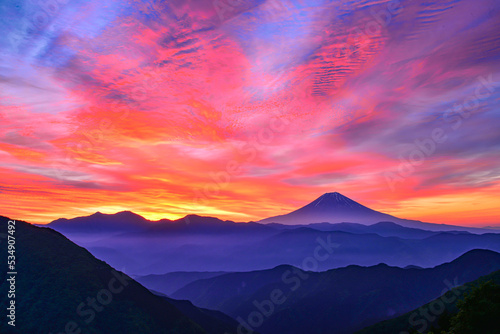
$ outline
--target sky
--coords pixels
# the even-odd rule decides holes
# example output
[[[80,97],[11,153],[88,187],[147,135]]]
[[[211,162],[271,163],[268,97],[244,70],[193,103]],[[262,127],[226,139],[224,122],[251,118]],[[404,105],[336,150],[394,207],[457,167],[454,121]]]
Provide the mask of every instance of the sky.
[[[326,192],[338,192],[369,207],[403,218],[468,226],[500,225],[500,2],[493,0],[420,1],[224,0],[125,1],[111,0],[27,0],[0,2],[0,191],[0,215],[44,224],[58,218],[131,210],[152,220],[198,214],[240,221],[256,220],[298,209]]]

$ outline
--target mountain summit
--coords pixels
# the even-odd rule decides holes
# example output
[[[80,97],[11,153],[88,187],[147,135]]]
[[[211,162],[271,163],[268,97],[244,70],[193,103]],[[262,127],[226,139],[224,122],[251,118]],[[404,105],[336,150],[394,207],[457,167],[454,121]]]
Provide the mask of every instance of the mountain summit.
[[[374,211],[337,192],[329,192],[331,193],[326,193],[319,197],[315,200],[297,211],[306,209],[307,208],[315,208],[312,210],[321,210],[323,209],[328,211],[333,209],[337,210],[341,209],[358,210],[369,209],[367,210]]]
[[[329,223],[339,223],[346,222],[370,225],[383,221],[396,223],[406,227],[422,228],[432,230],[439,226],[442,228],[443,226],[398,218],[384,213],[373,210],[337,192],[330,192],[322,195],[312,202],[294,211],[287,214],[272,217],[261,220],[260,223],[276,223],[288,225],[308,224],[328,222]]]
[[[333,224],[340,223],[356,223],[366,225],[371,225],[382,222],[386,223],[391,222],[404,227],[421,229],[431,231],[464,231],[474,233],[481,233],[496,232],[493,230],[487,230],[483,229],[441,224],[427,223],[415,220],[402,219],[394,216],[371,209],[337,192],[330,192],[322,195],[310,203],[290,213],[260,220],[259,223],[274,223],[286,225],[305,225],[323,223],[329,223]]]

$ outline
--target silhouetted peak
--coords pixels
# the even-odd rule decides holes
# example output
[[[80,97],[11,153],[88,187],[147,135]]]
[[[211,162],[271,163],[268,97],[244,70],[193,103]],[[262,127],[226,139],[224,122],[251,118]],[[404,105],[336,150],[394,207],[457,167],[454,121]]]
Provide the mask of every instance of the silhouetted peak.
[[[496,257],[500,256],[500,253],[487,249],[473,249],[468,251],[456,259],[456,260],[460,259],[477,258],[483,258],[491,256]]]
[[[189,214],[184,217],[180,219],[189,219],[187,218],[192,219],[202,218],[204,217],[196,214]]]
[[[114,214],[106,214],[99,211],[98,211],[88,217],[100,218],[107,217],[113,217],[113,216],[121,218],[138,218],[145,219],[142,216],[131,211],[121,211]]]
[[[425,268],[415,265],[408,265],[403,268],[404,269],[420,269],[418,270],[423,269]]]
[[[186,224],[195,223],[208,223],[221,222],[221,220],[217,218],[208,216],[203,216],[195,214],[189,214],[184,217],[176,220],[174,221],[179,222]]]
[[[137,217],[144,218],[144,217],[131,211],[122,211],[115,214],[116,216],[125,217]]]
[[[387,221],[383,221],[376,223],[370,226],[385,227],[396,227],[403,228],[402,226],[393,222]]]
[[[277,270],[281,271],[290,270],[295,270],[293,269],[304,271],[299,268],[295,267],[291,265],[286,264],[283,264],[276,266],[269,270],[275,271]]]
[[[344,197],[342,198],[347,198],[347,197],[338,192],[327,192],[329,193],[324,193],[324,194],[319,197],[322,198],[320,197],[325,197],[329,198],[328,197],[340,198]]]
[[[321,208],[329,207],[333,207],[356,208],[363,207],[362,205],[343,195],[337,192],[329,192],[331,193],[326,193],[322,195],[308,205]]]

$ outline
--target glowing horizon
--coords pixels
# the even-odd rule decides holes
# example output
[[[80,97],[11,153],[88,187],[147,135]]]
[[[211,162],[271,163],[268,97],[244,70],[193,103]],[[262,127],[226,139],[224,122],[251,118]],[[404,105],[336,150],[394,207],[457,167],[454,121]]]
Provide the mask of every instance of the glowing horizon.
[[[38,224],[100,212],[132,211],[150,220],[180,218],[190,213],[240,221],[258,220],[296,210],[326,192],[337,191],[370,208],[402,218],[455,225],[480,227],[500,224],[499,108],[500,104],[500,4],[492,0],[475,2],[371,1],[203,1],[152,2],[107,0],[99,2],[81,0],[72,2],[6,4],[1,14],[5,34],[0,37],[3,65],[0,69],[0,214]]]

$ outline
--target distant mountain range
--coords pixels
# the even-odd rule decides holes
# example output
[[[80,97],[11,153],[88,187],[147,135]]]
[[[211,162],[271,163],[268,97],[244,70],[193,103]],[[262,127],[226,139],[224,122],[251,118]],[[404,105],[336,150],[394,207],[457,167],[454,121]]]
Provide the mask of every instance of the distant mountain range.
[[[104,214],[100,212],[97,212],[89,216],[78,217],[70,219],[62,218],[53,221],[46,226],[60,231],[75,233],[100,233],[102,234],[115,233],[134,232],[143,230],[151,227],[153,223],[150,221],[139,215],[129,211],[125,211],[114,214]]]
[[[128,276],[115,270],[103,261],[97,259],[86,250],[76,245],[59,233],[51,229],[37,227],[22,221],[16,221],[16,268],[18,273],[16,283],[16,310],[17,318],[15,330],[4,321],[0,322],[0,333],[135,333],[202,334],[236,333],[236,321],[219,312],[199,309],[186,302],[176,301],[157,296]],[[0,304],[9,305],[8,295],[9,285],[6,271],[0,271]],[[2,233],[7,232],[8,218],[0,216],[0,228]],[[6,243],[2,241],[0,256],[7,260],[7,250]]]
[[[485,226],[482,228],[486,229],[489,229],[500,230],[500,225],[491,225],[489,226]]]
[[[163,219],[156,221],[150,221],[139,215],[129,211],[123,211],[115,214],[105,214],[98,212],[89,216],[79,217],[70,219],[62,218],[56,220],[46,225],[38,225],[41,226],[46,226],[62,232],[76,234],[95,234],[108,235],[128,233],[143,233],[144,235],[151,234],[166,233],[171,235],[188,233],[191,234],[222,234],[240,232],[246,231],[251,232],[263,232],[272,230],[273,229],[265,225],[253,222],[245,223],[238,223],[228,220],[221,220],[217,218],[194,215],[188,215],[183,218],[175,220]]]
[[[93,255],[104,260],[116,268],[133,275],[161,274],[178,271],[245,271],[271,268],[283,263],[301,267],[304,259],[311,256],[319,244],[319,241],[333,243],[336,247],[329,257],[318,263],[318,270],[325,270],[355,264],[367,266],[384,262],[394,266],[404,267],[410,265],[429,267],[451,260],[472,249],[479,248],[500,251],[500,234],[487,233],[480,235],[463,232],[433,232],[422,230],[405,228],[392,223],[385,223],[368,226],[353,224],[326,225],[329,230],[321,231],[312,227],[282,228],[264,225],[265,229],[239,228],[240,224],[218,221],[221,227],[208,233],[202,233],[188,229],[175,232],[166,231],[160,232],[144,231],[119,233],[111,235],[104,235],[100,233],[75,233],[62,231],[69,239],[91,251]]]
[[[149,275],[134,277],[137,281],[150,289],[170,295],[181,288],[190,283],[197,280],[210,278],[228,273],[226,272],[172,272],[168,273],[159,275]]]
[[[487,230],[463,228],[444,225],[445,231],[412,227],[408,220],[393,222],[397,218],[373,211],[337,193],[328,193],[301,209],[289,214],[282,222],[310,214],[360,218],[357,222],[315,221],[292,225],[274,222],[242,223],[194,215],[189,215],[181,219],[152,221],[128,211],[111,214],[96,213],[91,216],[57,220],[44,227],[37,227],[18,220],[16,234],[18,270],[18,297],[19,331],[28,333],[68,331],[68,326],[90,333],[245,334],[250,333],[273,334],[277,333],[300,334],[352,333],[367,326],[382,334],[386,328],[399,328],[401,319],[389,324],[377,322],[400,316],[440,296],[446,289],[471,281],[500,269],[500,234]],[[7,277],[3,272],[0,276],[0,302],[7,303]],[[8,218],[0,216],[0,227],[5,231]],[[125,287],[118,292],[110,292],[119,281]],[[4,322],[0,326],[0,333],[10,333]],[[0,252],[0,256],[8,257],[5,246]],[[383,219],[367,224],[369,217]],[[432,224],[417,222],[417,226],[427,226]],[[135,280],[113,268],[134,276]],[[89,303],[96,300],[101,301],[99,305]]]
[[[282,230],[291,230],[299,228],[308,228],[320,231],[331,232],[345,232],[355,234],[369,234],[371,233],[386,237],[397,237],[411,239],[422,239],[441,233],[431,231],[413,228],[407,228],[392,222],[380,222],[372,225],[366,225],[355,223],[337,223],[333,224],[329,223],[316,223],[304,225],[285,225],[274,223],[267,224],[267,226]],[[469,232],[461,231],[450,231],[450,233],[460,234],[461,233],[469,234]]]
[[[233,317],[264,334],[284,333],[299,334],[350,333],[381,320],[400,315],[426,303],[453,287],[471,281],[500,269],[500,253],[484,250],[472,250],[451,262],[427,269],[404,269],[381,264],[369,267],[352,266],[321,272],[307,272],[291,266],[280,266],[268,270],[225,274],[207,279],[201,279],[190,283],[173,294],[174,298],[191,300],[195,306],[219,310]],[[255,312],[260,312],[265,321],[257,327]]]
[[[89,216],[69,219],[63,218],[52,221],[48,226],[61,232],[114,234],[131,232],[154,233],[196,233],[200,234],[213,233],[231,233],[240,232],[244,230],[252,233],[270,231],[270,228],[283,229],[298,227],[308,227],[325,231],[339,231],[343,230],[342,224],[349,223],[354,224],[344,231],[351,232],[362,231],[362,233],[369,233],[377,228],[363,230],[360,225],[372,225],[382,222],[387,223],[391,222],[403,227],[439,232],[439,231],[480,233],[500,233],[497,229],[486,229],[439,224],[426,223],[419,221],[403,219],[373,210],[356,202],[337,192],[324,194],[312,202],[303,207],[288,214],[267,218],[258,222],[238,223],[227,220],[223,221],[217,218],[194,215],[188,215],[183,218],[175,220],[163,219],[156,221],[150,221],[141,216],[129,211],[125,211],[114,214],[103,214],[99,212]]]
[[[241,223],[209,217],[190,215],[178,220],[168,220],[150,221],[129,211],[110,214],[97,213],[90,216],[70,219],[58,219],[47,225],[63,234],[76,243],[92,252],[97,257],[106,261],[116,268],[133,275],[163,274],[178,271],[196,272],[245,271],[271,268],[281,264],[302,266],[302,261],[310,255],[318,245],[318,240],[330,240],[338,246],[328,258],[318,264],[318,270],[325,270],[354,264],[368,266],[384,262],[390,265],[404,267],[410,265],[429,267],[451,260],[472,249],[479,248],[500,251],[500,231],[466,228],[417,222],[418,226],[433,227],[429,229],[402,226],[386,219],[396,218],[369,209],[337,193],[328,193],[298,211],[300,215],[326,214],[334,217],[338,212],[344,218],[350,214],[377,219],[370,225],[358,223],[318,223],[291,225],[272,223]],[[440,228],[450,231],[433,231]],[[296,214],[290,213],[291,218]]]

